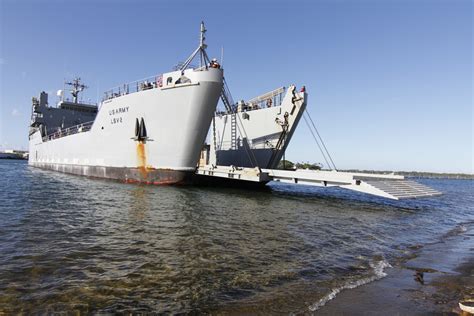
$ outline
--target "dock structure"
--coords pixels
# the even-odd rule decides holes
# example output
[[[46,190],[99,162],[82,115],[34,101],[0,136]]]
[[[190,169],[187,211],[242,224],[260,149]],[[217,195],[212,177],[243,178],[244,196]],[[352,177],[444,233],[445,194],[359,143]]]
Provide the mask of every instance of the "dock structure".
[[[219,166],[205,165],[197,168],[196,174],[200,176],[226,179],[231,182],[241,181],[242,184],[249,183],[260,183],[264,185],[269,182],[273,181],[287,183],[325,187],[339,187],[359,192],[373,195],[396,200],[427,197],[441,195],[442,193],[399,175],[389,174],[353,173],[348,172],[316,170],[290,170],[247,168],[231,166]]]

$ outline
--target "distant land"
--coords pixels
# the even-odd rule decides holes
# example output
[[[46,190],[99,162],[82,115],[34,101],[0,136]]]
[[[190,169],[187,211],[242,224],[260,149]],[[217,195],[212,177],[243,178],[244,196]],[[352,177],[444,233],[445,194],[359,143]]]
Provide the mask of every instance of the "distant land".
[[[399,171],[375,170],[343,169],[345,170],[340,169],[337,171],[346,172],[359,173],[382,174],[392,174],[401,175],[406,177],[419,178],[428,178],[451,179],[474,179],[474,174],[460,173],[443,173],[431,172],[409,171]],[[287,160],[281,160],[277,168],[278,169],[288,169],[286,170],[298,169],[321,170],[322,164],[321,163],[299,162],[294,162]],[[329,170],[324,168],[322,170]]]
[[[389,171],[384,171],[366,170],[348,169],[346,170],[338,170],[341,171],[350,172],[373,173],[393,173],[397,175],[401,175],[406,177],[419,178],[429,178],[450,179],[474,179],[474,174],[456,173],[440,173],[430,172],[408,171],[395,171],[397,172]]]
[[[28,153],[27,151],[17,150],[7,149],[9,150],[0,151],[0,159],[28,159]]]

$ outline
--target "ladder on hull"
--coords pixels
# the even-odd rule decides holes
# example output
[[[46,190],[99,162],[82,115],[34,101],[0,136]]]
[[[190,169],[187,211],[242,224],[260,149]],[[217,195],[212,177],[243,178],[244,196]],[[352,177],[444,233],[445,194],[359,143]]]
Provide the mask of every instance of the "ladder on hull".
[[[232,150],[236,150],[237,148],[237,128],[236,115],[238,115],[237,113],[233,113],[229,116],[231,116],[231,148]]]
[[[236,115],[239,115],[235,112],[235,108],[233,106],[234,102],[231,95],[226,82],[224,78],[224,83],[221,92],[221,99],[224,105],[227,112],[231,114],[231,149],[236,151],[237,147],[237,119]]]
[[[263,185],[271,181],[326,187],[339,187],[359,192],[373,195],[396,200],[415,198],[421,198],[441,195],[442,193],[414,181],[405,179],[404,176],[389,174],[379,174],[359,173],[341,172],[335,171],[289,170],[246,168],[231,166],[211,166],[208,165],[197,168],[196,174],[201,176],[223,178],[233,181],[242,181],[243,186],[246,181],[263,183]]]

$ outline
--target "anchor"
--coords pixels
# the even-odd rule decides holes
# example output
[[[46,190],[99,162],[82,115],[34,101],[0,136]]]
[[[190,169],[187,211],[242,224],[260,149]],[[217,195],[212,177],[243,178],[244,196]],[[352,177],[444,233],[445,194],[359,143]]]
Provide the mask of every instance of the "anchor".
[[[135,137],[132,137],[133,140],[145,143],[148,140],[152,140],[147,136],[147,132],[143,116],[140,121],[140,123],[137,117],[136,119],[135,130]]]

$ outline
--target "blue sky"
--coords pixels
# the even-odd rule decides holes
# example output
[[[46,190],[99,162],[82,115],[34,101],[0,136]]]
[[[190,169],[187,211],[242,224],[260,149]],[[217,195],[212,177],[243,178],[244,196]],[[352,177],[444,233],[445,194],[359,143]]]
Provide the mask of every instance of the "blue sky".
[[[55,91],[62,88],[64,79],[80,76],[90,86],[84,98],[95,100],[99,93],[117,85],[170,70],[177,62],[185,60],[198,43],[199,22],[204,19],[207,29],[208,55],[219,57],[223,46],[225,75],[235,99],[247,99],[283,85],[305,85],[309,94],[308,108],[339,168],[436,171],[441,172],[473,172],[473,162],[472,1],[162,1],[24,1],[0,0],[0,148],[27,148],[27,140],[31,98],[43,90],[51,92],[50,101],[55,101]],[[321,162],[322,158],[303,120],[287,150],[287,160]]]

